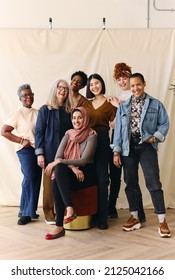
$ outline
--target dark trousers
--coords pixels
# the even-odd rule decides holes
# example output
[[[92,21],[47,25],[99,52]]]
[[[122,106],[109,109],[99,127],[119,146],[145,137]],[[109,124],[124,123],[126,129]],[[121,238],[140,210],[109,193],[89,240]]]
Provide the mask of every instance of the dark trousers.
[[[119,195],[120,188],[121,184],[121,180],[122,168],[118,168],[114,165],[113,160],[113,153],[111,149],[110,158],[110,184],[109,189],[108,208],[108,214],[115,214],[116,210],[116,202]],[[139,184],[137,188],[137,189],[139,200],[139,207],[138,214],[140,222],[145,220],[145,215],[143,207],[142,195]],[[112,132],[111,143],[113,143],[113,139],[114,129]]]
[[[98,136],[97,141],[97,145],[95,157],[94,161],[95,161],[96,172],[97,176],[98,196],[98,209],[97,216],[99,223],[107,222],[108,210],[108,192],[109,178],[109,174],[108,170],[110,157],[110,143],[109,134],[108,130],[99,130],[101,131],[97,131]]]
[[[139,210],[139,196],[137,191],[139,186],[138,169],[140,162],[143,172],[147,189],[150,193],[151,197],[154,207],[155,213],[160,214],[164,214],[165,212],[164,196],[163,195],[162,185],[160,181],[157,151],[153,147],[151,144],[147,143],[140,144],[136,143],[131,139],[130,151],[129,156],[123,156],[122,159],[124,171],[124,180],[126,184],[125,192],[128,200],[129,206],[130,211],[135,211]]]
[[[113,152],[111,148],[110,155],[110,163],[109,167],[110,173],[110,182],[109,189],[108,206],[108,213],[111,214],[115,213],[116,203],[119,194],[121,183],[121,178],[122,168],[118,168],[114,165],[113,160]]]
[[[55,205],[56,211],[56,225],[59,226],[63,226],[64,212],[66,207],[70,206],[74,206],[73,205],[71,194],[71,191],[77,189],[85,188],[90,186],[96,184],[96,182],[95,169],[93,164],[87,164],[87,165],[83,167],[79,167],[79,169],[83,171],[84,175],[84,180],[83,182],[79,182],[76,177],[76,176],[68,166],[60,163],[56,165],[55,170],[55,180],[53,180],[52,184],[52,188]]]

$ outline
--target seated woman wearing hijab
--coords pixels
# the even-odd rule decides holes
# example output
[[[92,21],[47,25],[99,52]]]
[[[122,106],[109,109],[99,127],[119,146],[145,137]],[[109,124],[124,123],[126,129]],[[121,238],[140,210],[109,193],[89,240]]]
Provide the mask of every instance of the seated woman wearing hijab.
[[[91,185],[96,184],[96,178],[95,169],[93,163],[93,158],[95,153],[97,141],[97,135],[90,133],[91,129],[89,125],[89,118],[85,108],[81,107],[78,107],[73,110],[71,114],[71,118],[73,126],[73,129],[68,130],[65,134],[58,148],[55,158],[53,162],[49,163],[45,170],[46,175],[51,176],[52,180],[53,178],[52,188],[56,211],[56,225],[53,230],[45,235],[45,239],[49,240],[61,237],[65,235],[65,230],[63,225],[72,221],[77,217],[76,213],[74,212],[73,203],[71,197],[71,191],[76,189],[85,188]],[[66,215],[64,218],[64,213]]]

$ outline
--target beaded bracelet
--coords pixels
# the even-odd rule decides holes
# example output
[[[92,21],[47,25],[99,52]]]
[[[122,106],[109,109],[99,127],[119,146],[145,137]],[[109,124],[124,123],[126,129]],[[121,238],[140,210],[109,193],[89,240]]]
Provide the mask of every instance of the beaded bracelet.
[[[21,146],[24,140],[24,138],[22,138],[20,142]]]

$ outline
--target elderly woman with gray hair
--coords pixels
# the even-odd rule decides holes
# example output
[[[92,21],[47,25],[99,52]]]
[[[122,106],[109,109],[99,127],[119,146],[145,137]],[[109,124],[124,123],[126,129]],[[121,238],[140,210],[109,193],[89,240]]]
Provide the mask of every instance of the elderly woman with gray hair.
[[[19,216],[18,225],[24,225],[29,223],[32,219],[36,219],[40,216],[36,214],[36,212],[38,205],[38,201],[40,189],[42,169],[37,165],[37,158],[35,154],[34,141],[34,132],[38,113],[37,109],[31,108],[34,101],[34,95],[29,84],[24,84],[19,87],[17,92],[20,100],[23,104],[18,109],[11,113],[9,117],[6,121],[1,130],[1,135],[13,142],[16,143],[16,152],[19,159],[21,165],[21,169],[23,176],[22,185],[22,189],[20,203],[20,211],[18,215]],[[15,134],[11,132],[16,129]]]
[[[72,128],[70,113],[70,88],[68,82],[64,80],[60,79],[55,82],[50,90],[50,94],[48,100],[45,105],[42,106],[39,111],[36,125],[35,134],[35,152],[37,156],[38,165],[44,169],[48,164],[54,160],[56,152],[61,140],[68,129]],[[50,177],[49,177],[44,174],[43,181],[43,209],[45,217],[46,224],[55,224],[55,217],[54,204]]]

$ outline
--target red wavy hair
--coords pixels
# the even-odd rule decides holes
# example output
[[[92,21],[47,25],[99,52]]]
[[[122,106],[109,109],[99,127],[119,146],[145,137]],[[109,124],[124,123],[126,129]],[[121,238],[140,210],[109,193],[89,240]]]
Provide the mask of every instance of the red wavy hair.
[[[126,64],[127,63],[122,62],[121,63],[117,63],[114,68],[114,72],[113,76],[114,80],[116,80],[121,77],[130,77],[131,73],[132,75],[131,67]]]

